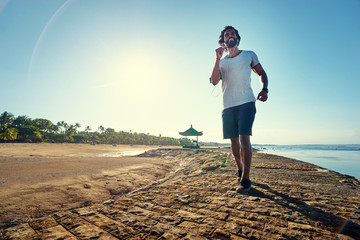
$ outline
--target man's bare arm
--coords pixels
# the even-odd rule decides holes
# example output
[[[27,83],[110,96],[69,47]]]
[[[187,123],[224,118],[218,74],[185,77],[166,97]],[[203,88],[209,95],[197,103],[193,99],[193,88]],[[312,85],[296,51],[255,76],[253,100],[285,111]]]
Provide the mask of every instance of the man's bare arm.
[[[220,80],[220,75],[219,64],[220,60],[216,59],[214,67],[212,73],[211,78],[210,76],[210,81],[214,86],[217,85]]]
[[[260,63],[253,67],[252,69],[255,73],[259,75],[261,84],[262,84],[262,89],[258,95],[257,99],[265,102],[268,98],[268,79],[266,73]]]
[[[222,56],[224,49],[225,48],[219,47],[221,48],[216,49],[216,59],[215,64],[213,69],[212,74],[210,78],[210,81],[213,85],[217,85],[219,83],[220,79],[220,71],[219,66],[220,60]]]

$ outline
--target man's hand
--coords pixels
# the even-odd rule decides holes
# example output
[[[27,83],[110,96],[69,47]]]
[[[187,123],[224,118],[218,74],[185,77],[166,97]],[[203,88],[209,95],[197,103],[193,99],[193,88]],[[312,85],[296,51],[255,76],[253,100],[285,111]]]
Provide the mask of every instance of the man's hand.
[[[222,47],[220,47],[215,50],[216,52],[216,57],[219,61],[220,60],[223,54],[224,50],[224,48]]]
[[[257,99],[264,102],[267,101],[268,97],[268,93],[266,91],[262,90],[258,95]]]

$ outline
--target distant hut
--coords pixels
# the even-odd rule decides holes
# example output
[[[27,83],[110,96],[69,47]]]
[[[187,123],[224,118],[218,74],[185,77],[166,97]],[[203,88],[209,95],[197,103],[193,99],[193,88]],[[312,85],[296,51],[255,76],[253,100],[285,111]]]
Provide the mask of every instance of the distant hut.
[[[187,130],[183,132],[179,132],[180,135],[185,136],[196,136],[196,145],[192,144],[194,143],[189,142],[185,142],[185,145],[184,143],[183,148],[200,148],[200,147],[198,143],[198,136],[202,136],[203,134],[202,130],[201,132],[200,132],[196,130],[192,127],[192,124],[191,127]]]

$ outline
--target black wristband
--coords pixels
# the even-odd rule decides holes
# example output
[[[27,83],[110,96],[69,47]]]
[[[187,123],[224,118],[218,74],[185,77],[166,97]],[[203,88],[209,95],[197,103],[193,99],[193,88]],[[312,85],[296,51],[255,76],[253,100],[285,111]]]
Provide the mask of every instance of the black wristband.
[[[269,92],[268,88],[262,88],[262,91],[265,91],[267,94]]]

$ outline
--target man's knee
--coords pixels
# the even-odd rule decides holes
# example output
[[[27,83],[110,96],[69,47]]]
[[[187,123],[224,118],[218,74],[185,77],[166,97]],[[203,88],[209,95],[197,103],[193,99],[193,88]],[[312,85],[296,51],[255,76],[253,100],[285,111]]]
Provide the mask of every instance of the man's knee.
[[[251,146],[250,137],[249,135],[240,135],[240,142],[243,147],[249,147]]]
[[[239,138],[231,138],[230,141],[231,139],[231,144],[234,145],[240,145]]]

